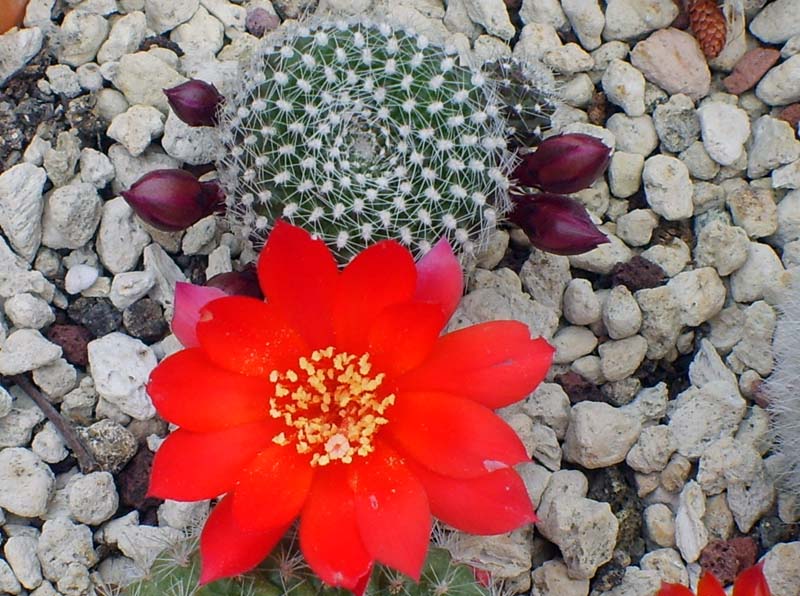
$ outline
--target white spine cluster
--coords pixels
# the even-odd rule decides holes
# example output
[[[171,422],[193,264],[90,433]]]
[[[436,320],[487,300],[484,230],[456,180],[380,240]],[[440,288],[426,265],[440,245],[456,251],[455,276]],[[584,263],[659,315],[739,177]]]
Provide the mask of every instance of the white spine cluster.
[[[282,218],[304,227],[325,241],[345,262],[370,243],[387,238],[398,239],[420,256],[440,237],[448,237],[460,253],[469,254],[481,245],[499,217],[509,209],[507,177],[515,163],[506,141],[506,125],[495,83],[477,70],[458,65],[454,49],[440,48],[408,30],[359,21],[287,25],[267,39],[248,69],[238,92],[228,100],[222,119],[222,138],[228,150],[218,167],[227,192],[228,210],[234,220],[259,241],[263,239],[276,219]]]
[[[789,289],[784,292],[779,308],[781,312],[774,335],[773,346],[775,365],[771,374],[764,385],[764,389],[768,397],[774,440],[773,450],[781,456],[781,484],[791,494],[800,494],[800,274],[795,272]]]

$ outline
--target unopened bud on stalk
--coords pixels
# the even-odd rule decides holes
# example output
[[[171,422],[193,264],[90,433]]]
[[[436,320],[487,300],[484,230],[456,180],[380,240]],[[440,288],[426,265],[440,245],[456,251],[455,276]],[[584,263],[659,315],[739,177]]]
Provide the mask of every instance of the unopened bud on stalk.
[[[175,87],[164,90],[169,104],[175,113],[182,121],[191,126],[214,126],[217,122],[217,111],[224,98],[213,85],[197,79],[192,79]]]
[[[611,149],[597,138],[585,134],[572,133],[550,137],[539,144],[535,152],[521,156],[522,160],[513,175],[522,186],[537,187],[546,192],[565,194],[575,192],[588,187],[604,172],[610,160]]]
[[[538,193],[530,195],[511,194],[514,207],[508,218],[523,230],[535,247],[547,252],[562,255],[575,255],[589,251],[601,244],[609,242],[608,238],[595,226],[585,208],[577,201],[561,195],[546,193]]]
[[[181,231],[224,206],[224,196],[220,187],[216,181],[200,182],[190,173],[177,169],[162,169],[147,173],[132,185],[130,189],[121,193],[137,215],[147,223],[156,228],[167,231]]]

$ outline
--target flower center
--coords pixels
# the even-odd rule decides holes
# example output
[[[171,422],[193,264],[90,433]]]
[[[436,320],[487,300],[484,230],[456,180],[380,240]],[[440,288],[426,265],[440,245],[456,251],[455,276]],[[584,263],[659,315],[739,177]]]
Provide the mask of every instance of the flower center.
[[[395,394],[381,395],[378,391],[386,374],[373,372],[368,353],[358,356],[343,352],[336,352],[332,346],[322,350],[316,350],[308,357],[299,358],[297,370],[271,371],[269,378],[275,385],[274,397],[269,400],[270,417],[283,420],[290,431],[280,433],[272,438],[273,443],[284,446],[293,444],[299,454],[311,454],[311,466],[324,466],[335,460],[351,464],[354,455],[365,456],[374,451],[373,438],[380,427],[388,422],[383,413],[395,402]]]

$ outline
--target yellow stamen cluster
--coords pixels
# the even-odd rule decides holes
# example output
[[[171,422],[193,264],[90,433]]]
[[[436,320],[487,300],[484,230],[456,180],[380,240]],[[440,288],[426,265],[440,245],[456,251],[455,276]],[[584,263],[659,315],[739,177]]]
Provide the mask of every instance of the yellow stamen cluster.
[[[387,423],[384,413],[395,401],[395,394],[381,395],[377,392],[385,377],[384,373],[370,375],[372,368],[368,353],[358,356],[342,352],[338,354],[332,346],[322,350],[315,350],[309,358],[300,357],[297,370],[271,371],[269,378],[275,385],[274,395],[269,401],[271,417],[283,420],[289,430],[278,434],[271,440],[278,445],[294,445],[298,453],[311,455],[311,466],[324,466],[335,460],[350,464],[354,455],[366,456],[374,450],[373,438],[379,427]]]

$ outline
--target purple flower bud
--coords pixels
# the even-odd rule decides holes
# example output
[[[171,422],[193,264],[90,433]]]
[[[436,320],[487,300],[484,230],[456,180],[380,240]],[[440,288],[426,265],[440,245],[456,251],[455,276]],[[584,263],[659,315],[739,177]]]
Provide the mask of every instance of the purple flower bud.
[[[513,210],[509,216],[510,220],[518,225],[527,235],[533,245],[543,251],[561,255],[576,255],[592,250],[600,244],[609,242],[608,238],[595,226],[585,208],[577,201],[568,197],[549,193],[537,193],[532,195],[522,195],[512,194]]]
[[[175,87],[164,90],[169,104],[177,116],[184,122],[191,126],[214,126],[217,122],[217,111],[224,98],[213,85],[197,79],[192,79]]]
[[[249,267],[240,272],[229,272],[217,274],[208,280],[205,285],[211,287],[217,288],[229,295],[237,295],[248,296],[260,299],[264,298],[256,273],[255,267]]]
[[[515,171],[514,176],[522,186],[537,187],[547,192],[558,193],[572,193],[588,187],[604,172],[610,160],[611,149],[598,139],[592,136],[578,133],[572,133],[550,137],[539,144],[535,152],[522,156],[522,161]]]
[[[220,209],[224,202],[224,195],[216,181],[200,182],[190,173],[176,169],[162,169],[147,173],[121,194],[141,219],[156,228],[167,231],[177,231],[185,229],[205,217]]]
[[[280,19],[275,15],[270,13],[265,9],[261,7],[256,7],[249,10],[247,13],[245,26],[248,33],[260,38],[268,31],[276,29],[280,24]]]

